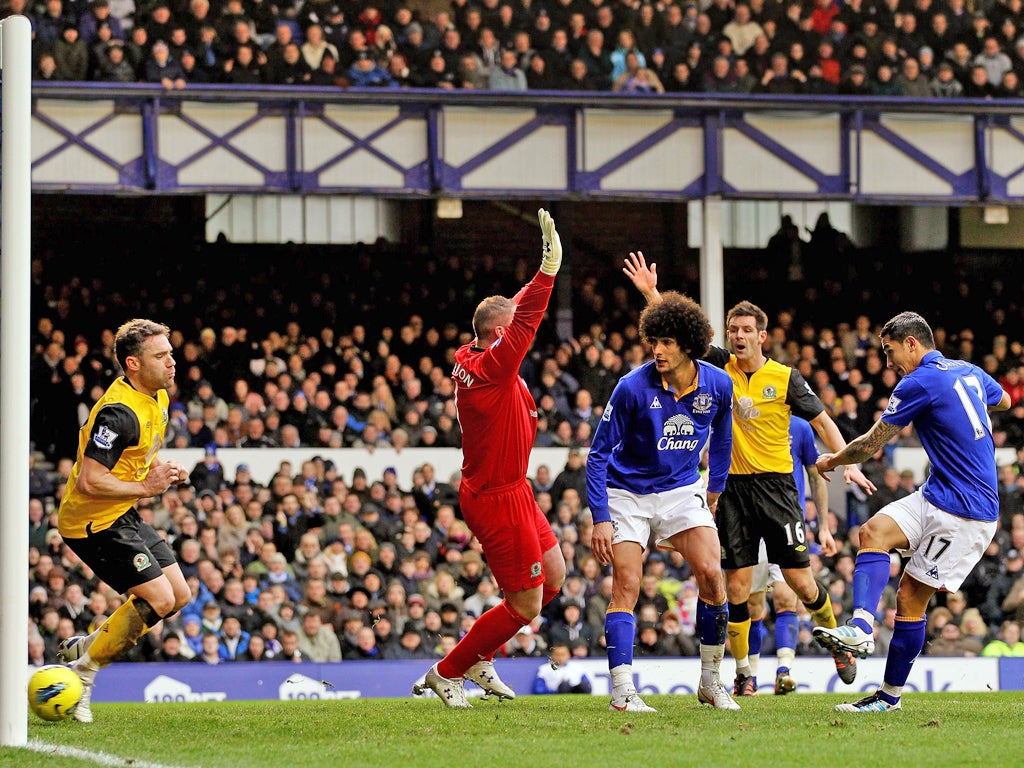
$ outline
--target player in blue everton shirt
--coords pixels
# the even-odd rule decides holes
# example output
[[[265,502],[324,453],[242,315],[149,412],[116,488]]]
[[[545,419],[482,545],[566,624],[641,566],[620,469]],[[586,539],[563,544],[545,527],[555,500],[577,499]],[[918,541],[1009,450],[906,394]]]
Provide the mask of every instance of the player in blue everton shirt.
[[[702,673],[698,691],[700,701],[722,709],[739,709],[719,679],[719,667],[723,657],[728,614],[714,511],[729,471],[732,436],[731,404],[733,391],[731,379],[721,370],[700,360],[707,352],[713,329],[697,302],[671,291],[645,309],[640,318],[640,334],[653,348],[654,359],[622,377],[615,388],[596,431],[588,457],[586,470],[589,505],[595,522],[591,545],[594,556],[603,564],[613,564],[613,592],[606,616],[605,632],[612,687],[611,709],[622,711],[654,712],[637,694],[633,680],[634,613],[643,567],[643,553],[653,532],[657,546],[679,551],[691,566],[699,588],[697,627],[700,640]],[[706,489],[698,470],[704,444],[708,444],[709,477]]]
[[[868,432],[852,441],[841,452],[821,454],[815,465],[822,477],[837,466],[866,460],[906,426],[913,423],[930,462],[931,474],[917,492],[886,505],[862,527],[854,577],[853,617],[848,625],[832,629],[817,627],[813,630],[816,641],[827,649],[842,648],[864,658],[874,651],[873,617],[889,574],[889,551],[894,548],[911,555],[897,592],[897,616],[886,664],[883,686],[873,694],[854,703],[836,705],[836,711],[861,713],[900,710],[900,697],[913,663],[924,646],[927,605],[936,590],[956,591],[980,559],[997,530],[998,498],[994,444],[988,410],[1008,410],[1011,398],[994,379],[972,363],[944,358],[937,350],[929,324],[918,314],[906,311],[887,321],[879,334],[889,367],[901,376],[884,413]]]

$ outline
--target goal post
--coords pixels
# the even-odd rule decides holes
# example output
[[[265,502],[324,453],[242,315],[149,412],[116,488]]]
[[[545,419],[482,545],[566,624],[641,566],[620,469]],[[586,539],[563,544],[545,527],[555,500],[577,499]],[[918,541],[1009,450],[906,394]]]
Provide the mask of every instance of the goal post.
[[[0,111],[0,164],[0,324],[0,590],[5,608],[0,613],[0,744],[7,746],[27,745],[27,696],[28,589],[28,501],[31,334],[31,166],[30,143],[31,109],[31,26],[27,17],[16,15],[0,21],[0,73],[2,80]]]

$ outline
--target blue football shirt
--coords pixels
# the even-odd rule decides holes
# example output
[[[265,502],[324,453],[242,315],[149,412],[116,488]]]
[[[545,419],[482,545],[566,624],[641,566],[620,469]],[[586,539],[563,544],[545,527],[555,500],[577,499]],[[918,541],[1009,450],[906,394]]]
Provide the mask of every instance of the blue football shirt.
[[[732,381],[725,372],[703,361],[696,361],[699,368],[696,386],[679,396],[664,384],[652,360],[623,376],[614,389],[594,436],[586,464],[588,502],[595,522],[609,521],[607,487],[626,490],[639,495],[658,493],[692,484],[699,479],[699,466],[702,449],[709,440],[709,492],[723,491],[729,467],[732,442]]]
[[[930,463],[930,474],[921,488],[926,499],[939,509],[964,518],[987,521],[997,520],[999,507],[994,443],[987,406],[999,404],[1004,393],[1000,385],[979,367],[967,362],[945,358],[937,351],[931,351],[924,356],[919,366],[896,385],[882,418],[887,423],[902,427],[913,423]]]
[[[794,465],[793,477],[797,488],[801,509],[805,509],[806,495],[806,472],[805,467],[814,465],[817,458],[820,454],[815,439],[815,431],[808,421],[797,417],[791,417],[789,429],[790,439],[790,448]]]

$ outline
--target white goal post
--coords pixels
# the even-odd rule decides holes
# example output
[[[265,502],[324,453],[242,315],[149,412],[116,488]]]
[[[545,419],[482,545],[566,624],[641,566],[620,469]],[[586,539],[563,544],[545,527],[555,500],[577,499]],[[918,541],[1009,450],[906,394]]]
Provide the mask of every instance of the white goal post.
[[[31,26],[27,17],[15,15],[0,21],[0,72],[3,76],[0,109],[0,132],[2,175],[0,182],[0,348],[0,588],[4,609],[0,613],[0,659],[4,660],[0,679],[0,745],[21,747],[27,744],[27,723],[28,515],[29,432],[31,340],[30,273],[31,257]]]

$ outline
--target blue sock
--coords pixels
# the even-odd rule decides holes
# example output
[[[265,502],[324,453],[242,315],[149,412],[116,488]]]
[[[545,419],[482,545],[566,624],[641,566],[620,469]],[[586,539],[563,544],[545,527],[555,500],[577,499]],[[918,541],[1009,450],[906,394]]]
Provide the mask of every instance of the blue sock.
[[[923,649],[926,633],[926,622],[925,618],[915,619],[907,619],[897,616],[885,666],[884,681],[886,685],[901,688],[905,685],[914,661]],[[887,696],[891,703],[895,703],[898,697]]]
[[[749,655],[760,654],[762,645],[763,635],[763,619],[751,620],[749,636]]]
[[[712,605],[699,598],[696,622],[697,633],[701,644],[710,646],[725,644],[729,614],[725,603],[717,606]]]
[[[795,611],[785,610],[777,613],[775,627],[776,653],[780,649],[787,648],[795,650],[798,644],[799,626],[799,620]],[[789,672],[789,667],[779,667],[778,672]]]
[[[877,611],[880,598],[889,578],[890,558],[888,553],[875,551],[858,552],[853,579],[853,610],[862,609],[874,615]],[[874,627],[862,619],[855,617],[850,621],[868,634],[872,634]]]
[[[606,612],[605,623],[605,630],[608,664],[610,670],[624,664],[632,664],[635,633],[635,618],[633,613],[624,611]]]

